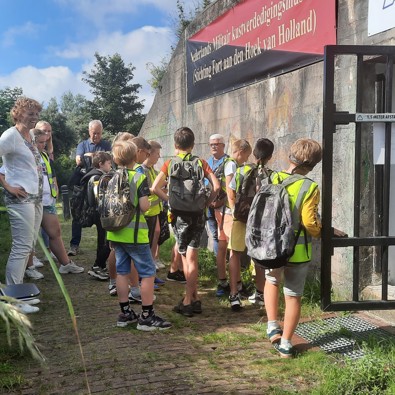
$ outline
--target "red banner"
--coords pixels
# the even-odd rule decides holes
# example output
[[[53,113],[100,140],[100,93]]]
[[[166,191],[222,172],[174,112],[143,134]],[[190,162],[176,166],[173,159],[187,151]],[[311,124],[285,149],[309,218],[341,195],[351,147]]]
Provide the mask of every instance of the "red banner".
[[[192,102],[237,88],[267,77],[281,74],[321,60],[325,45],[336,44],[335,7],[335,0],[245,0],[237,5],[190,38],[187,42],[188,102]]]

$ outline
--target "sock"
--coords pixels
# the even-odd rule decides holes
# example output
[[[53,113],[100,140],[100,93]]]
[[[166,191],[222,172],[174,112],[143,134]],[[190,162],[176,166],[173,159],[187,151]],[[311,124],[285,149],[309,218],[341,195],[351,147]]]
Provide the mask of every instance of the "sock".
[[[130,312],[130,308],[128,300],[127,302],[120,302],[119,305],[120,303],[121,312],[125,314],[128,314]]]
[[[275,329],[279,329],[280,327],[277,321],[275,320],[271,321],[268,321],[267,326],[267,333],[269,333],[273,330]]]
[[[116,279],[111,279],[110,277],[110,285],[116,285]]]
[[[285,339],[281,338],[281,341],[280,346],[284,348],[288,349],[292,347],[292,344],[290,340]]]
[[[228,284],[226,277],[225,279],[219,279],[219,284],[224,287],[226,287]]]
[[[243,282],[239,281],[237,283],[237,288],[239,292],[242,290],[242,283]]]
[[[257,289],[256,288],[256,293],[260,295],[263,295],[263,291],[261,291]]]
[[[153,311],[153,305],[149,305],[147,306],[142,306],[142,314],[141,312],[142,318],[146,319]]]

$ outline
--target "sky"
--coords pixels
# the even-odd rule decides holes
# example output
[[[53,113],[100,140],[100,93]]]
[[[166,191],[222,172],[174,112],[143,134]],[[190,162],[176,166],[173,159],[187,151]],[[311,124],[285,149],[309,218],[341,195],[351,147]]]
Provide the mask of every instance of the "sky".
[[[144,113],[148,112],[153,102],[154,94],[147,81],[152,77],[147,69],[147,64],[160,65],[161,60],[170,55],[172,46],[176,45],[175,28],[177,17],[177,0],[0,0],[0,89],[21,87],[25,96],[30,97],[47,104],[50,98],[55,97],[59,100],[63,93],[68,91],[91,98],[88,85],[81,80],[83,71],[91,71],[95,62],[94,53],[98,52],[102,57],[119,53],[126,64],[131,63],[135,68],[133,82],[143,85],[138,95],[140,100],[144,99]],[[184,0],[187,7],[192,5],[193,0]]]

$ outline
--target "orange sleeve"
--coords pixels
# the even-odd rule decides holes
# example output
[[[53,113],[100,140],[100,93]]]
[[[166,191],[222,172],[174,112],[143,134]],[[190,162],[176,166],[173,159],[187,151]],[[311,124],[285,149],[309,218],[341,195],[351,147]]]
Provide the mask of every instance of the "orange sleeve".
[[[168,169],[171,159],[170,159],[166,161],[165,161],[161,168],[161,172],[163,172],[167,177],[168,175]]]
[[[319,216],[318,212],[318,208],[320,200],[320,192],[318,186],[310,197],[304,202],[301,210],[302,222],[307,231],[311,236],[316,238],[320,237],[322,225]]]
[[[208,175],[213,173],[212,169],[211,168],[208,164],[206,160],[202,159],[200,159],[202,163],[202,166],[204,171],[204,175],[207,177]]]

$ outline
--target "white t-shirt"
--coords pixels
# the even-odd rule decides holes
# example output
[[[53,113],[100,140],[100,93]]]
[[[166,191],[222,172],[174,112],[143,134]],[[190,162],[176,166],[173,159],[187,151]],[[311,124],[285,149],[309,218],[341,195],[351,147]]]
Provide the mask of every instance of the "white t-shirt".
[[[0,156],[2,156],[5,172],[5,179],[8,184],[14,187],[20,186],[24,188],[26,192],[33,195],[37,195],[39,192],[39,177],[35,158],[31,150],[26,145],[20,133],[15,127],[11,127],[0,136]]]

